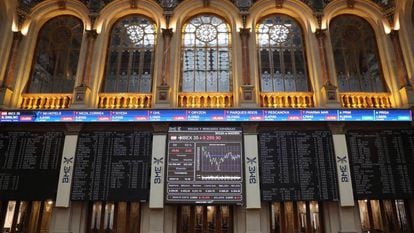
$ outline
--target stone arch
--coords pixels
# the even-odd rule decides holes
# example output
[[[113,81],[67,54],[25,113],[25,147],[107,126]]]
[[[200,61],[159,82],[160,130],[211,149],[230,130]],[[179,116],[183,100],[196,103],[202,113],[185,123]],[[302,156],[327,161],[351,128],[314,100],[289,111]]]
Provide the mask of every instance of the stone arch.
[[[15,10],[14,10],[16,6],[12,4],[17,4],[13,1],[0,1],[0,35],[2,35],[0,39],[0,48],[3,48],[2,53],[0,53],[0,81],[5,77],[8,63],[9,56],[12,44],[13,36],[13,20],[15,16]]]
[[[258,64],[255,27],[264,17],[275,14],[283,14],[295,19],[302,29],[303,33],[303,40],[306,46],[305,50],[308,72],[308,77],[310,81],[310,84],[315,96],[315,105],[319,105],[323,101],[323,97],[320,91],[323,84],[320,60],[319,58],[318,43],[314,33],[319,28],[317,19],[315,17],[312,10],[309,6],[298,0],[288,0],[283,3],[282,8],[275,8],[275,1],[257,1],[252,7],[250,11],[251,13],[246,22],[248,28],[252,28],[252,34],[249,45],[251,57],[255,57],[251,61],[251,77],[255,77],[255,83],[259,84]]]
[[[131,2],[128,0],[123,0],[119,1],[114,1],[104,7],[101,12],[94,25],[94,29],[96,29],[98,36],[96,40],[93,64],[91,66],[94,71],[91,84],[90,82],[92,92],[91,95],[91,106],[97,106],[99,92],[103,81],[105,69],[106,60],[108,43],[109,43],[110,33],[114,24],[120,19],[129,15],[142,15],[152,20],[157,25],[157,38],[154,64],[153,85],[155,85],[161,73],[161,59],[156,59],[162,57],[162,42],[161,29],[166,27],[166,23],[163,14],[163,10],[155,1],[145,0],[140,1],[137,8],[131,8]],[[152,87],[153,93],[155,93],[156,88]]]
[[[234,4],[229,1],[217,0],[211,0],[208,6],[205,6],[202,0],[185,0],[178,5],[170,22],[170,27],[174,30],[174,35],[171,42],[171,54],[181,54],[182,32],[184,24],[194,16],[202,14],[213,14],[222,18],[229,24],[231,31],[231,47],[232,49],[231,54],[232,58],[231,62],[232,66],[232,75],[234,104],[237,105],[239,96],[238,89],[241,82],[241,56],[237,56],[237,53],[241,51],[241,43],[239,33],[238,34],[239,29],[243,27],[241,18],[239,14],[239,9]],[[176,77],[172,80],[170,80],[170,86],[173,91],[172,98],[172,103],[176,105],[178,100],[179,85],[181,78],[181,59],[172,59],[172,63],[169,68],[173,72],[171,77]]]
[[[405,1],[397,1],[397,4],[394,17],[396,22],[395,29],[399,30],[399,34],[400,42],[401,47],[407,69],[408,75],[412,82],[414,82],[414,42],[413,44],[414,38],[414,1],[410,0]]]
[[[21,32],[25,36],[21,43],[20,50],[21,51],[18,57],[17,68],[17,78],[14,82],[14,94],[12,100],[12,106],[18,106],[21,100],[21,95],[29,79],[34,54],[38,35],[43,25],[51,19],[58,16],[67,15],[73,16],[81,20],[83,24],[84,30],[91,28],[91,21],[88,15],[88,9],[81,1],[67,1],[64,8],[59,8],[59,5],[55,2],[45,1],[38,4],[32,9],[31,13],[22,24]],[[81,76],[80,67],[84,65],[78,62],[77,76]],[[82,43],[81,50],[81,54],[79,60],[81,59],[84,49],[84,43]],[[84,42],[85,36],[84,35],[83,40]]]
[[[367,21],[371,26],[374,32],[377,43],[380,60],[380,64],[383,72],[386,88],[392,93],[391,100],[393,106],[398,106],[400,103],[400,98],[398,94],[399,87],[397,79],[396,81],[397,73],[395,63],[395,56],[391,40],[389,34],[392,28],[391,24],[383,15],[380,8],[372,1],[356,0],[353,8],[348,7],[347,1],[333,1],[326,6],[324,10],[324,16],[322,20],[322,27],[328,29],[327,38],[327,52],[328,62],[331,70],[335,71],[335,65],[333,55],[333,50],[329,30],[330,22],[337,16],[346,14],[358,16]],[[337,81],[336,72],[330,72],[336,85]]]

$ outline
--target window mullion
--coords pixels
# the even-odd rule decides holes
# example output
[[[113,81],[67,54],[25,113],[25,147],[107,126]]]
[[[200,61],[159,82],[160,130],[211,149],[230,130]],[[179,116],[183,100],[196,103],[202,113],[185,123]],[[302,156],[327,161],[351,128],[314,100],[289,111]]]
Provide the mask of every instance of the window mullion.
[[[139,61],[138,74],[138,90],[142,90],[141,84],[141,80],[142,82],[144,71],[143,73],[144,68],[145,56],[145,48],[137,48],[139,52]]]

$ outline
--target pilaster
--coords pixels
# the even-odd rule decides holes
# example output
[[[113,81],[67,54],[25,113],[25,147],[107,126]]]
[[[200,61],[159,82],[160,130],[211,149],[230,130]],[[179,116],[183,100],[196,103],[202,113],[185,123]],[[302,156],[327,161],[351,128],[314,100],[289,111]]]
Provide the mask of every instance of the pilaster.
[[[249,50],[249,40],[251,32],[251,28],[241,28],[240,30],[240,34],[242,46],[242,74],[241,97],[241,101],[240,105],[243,107],[257,107],[256,101],[255,100],[254,87],[251,83],[250,71]]]
[[[82,108],[86,108],[90,102],[91,90],[89,86],[90,85],[91,71],[91,67],[93,52],[93,50],[97,36],[98,35],[96,30],[86,30],[86,37],[87,41],[86,46],[86,53],[84,65],[82,74],[80,78],[77,82],[76,86],[74,90],[74,96],[72,105],[71,103],[71,108],[81,109]]]
[[[163,45],[162,69],[161,78],[161,84],[157,86],[155,103],[154,107],[159,108],[165,107],[169,107],[170,103],[170,88],[169,84],[170,80],[170,69],[169,71],[170,63],[170,58],[171,54],[170,53],[171,39],[173,35],[173,31],[171,27],[167,29],[162,29]]]
[[[326,45],[325,46],[326,40],[326,30],[321,29],[317,29],[315,33],[316,38],[317,36],[319,48],[319,53],[322,71],[322,80],[324,84],[322,88],[322,93],[326,102],[325,103],[326,107],[331,108],[336,108],[340,107],[340,103],[338,99],[338,91],[336,86],[332,84],[330,76],[329,67],[327,62]]]

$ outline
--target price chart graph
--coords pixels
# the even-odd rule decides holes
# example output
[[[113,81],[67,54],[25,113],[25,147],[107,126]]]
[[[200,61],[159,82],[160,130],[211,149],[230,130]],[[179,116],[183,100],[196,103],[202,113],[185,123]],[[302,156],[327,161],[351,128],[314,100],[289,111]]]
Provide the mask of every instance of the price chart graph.
[[[224,144],[201,144],[197,150],[201,154],[200,156],[201,170],[204,172],[240,172],[241,168],[241,157],[240,144],[233,143],[231,144],[228,143]]]

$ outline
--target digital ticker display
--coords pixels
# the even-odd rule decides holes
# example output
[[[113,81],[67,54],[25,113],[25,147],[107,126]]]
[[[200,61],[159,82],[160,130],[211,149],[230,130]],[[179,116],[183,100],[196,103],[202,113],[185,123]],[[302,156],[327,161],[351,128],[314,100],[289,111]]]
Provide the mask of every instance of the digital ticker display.
[[[166,186],[166,203],[185,203],[189,204],[194,203],[200,204],[204,203],[209,204],[217,203],[234,204],[242,205],[243,201],[243,171],[242,132],[241,128],[225,127],[170,127],[168,137],[168,156]]]
[[[398,122],[403,122],[412,121],[412,114],[410,109],[304,109],[196,109],[152,109],[130,110],[105,110],[99,109],[97,110],[11,110],[10,111],[0,110],[0,123],[26,122],[31,123],[80,122],[197,122],[245,122],[249,121],[262,122],[279,122],[292,121],[321,122],[325,121],[329,122],[342,121],[346,122],[359,121],[372,121],[385,122],[389,121]]]

